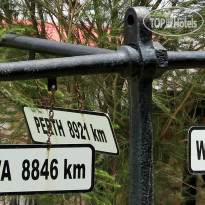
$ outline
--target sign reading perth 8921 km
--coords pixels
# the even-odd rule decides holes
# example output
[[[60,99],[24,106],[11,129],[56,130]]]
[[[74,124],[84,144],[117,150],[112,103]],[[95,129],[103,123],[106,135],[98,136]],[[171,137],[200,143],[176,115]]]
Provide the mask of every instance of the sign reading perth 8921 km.
[[[54,108],[54,117],[52,123],[53,130],[53,134],[51,137],[51,144],[92,144],[97,152],[106,153],[108,154],[119,155],[119,151],[117,143],[115,137],[111,122],[107,114],[99,112],[85,111],[76,110],[72,109]],[[24,112],[31,135],[35,143],[36,142],[44,143],[48,140],[47,132],[49,125],[49,116],[48,118],[49,107],[45,109],[39,106],[38,109],[32,109],[28,107],[24,107]]]

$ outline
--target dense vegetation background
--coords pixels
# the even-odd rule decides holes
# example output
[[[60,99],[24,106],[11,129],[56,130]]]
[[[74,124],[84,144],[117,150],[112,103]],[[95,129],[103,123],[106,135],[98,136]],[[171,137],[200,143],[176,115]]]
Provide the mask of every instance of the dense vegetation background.
[[[204,101],[205,91],[204,82],[205,78],[204,69],[193,70],[179,70],[167,72],[160,78],[153,81],[153,113],[154,135],[154,177],[155,205],[167,204],[188,204],[191,200],[191,204],[205,204],[205,197],[204,182],[201,176],[194,177],[187,172],[187,132],[192,125],[204,125]],[[123,27],[124,15],[127,9],[132,6],[146,6],[151,10],[163,7],[172,7],[176,6],[191,7],[205,17],[205,2],[198,0],[130,0],[126,1],[120,0],[13,0],[0,0],[0,33],[1,37],[6,33],[10,33],[50,39],[50,34],[46,29],[46,24],[51,24],[56,31],[60,41],[94,46],[102,48],[116,49],[123,44]],[[129,203],[129,125],[129,107],[128,84],[127,79],[117,74],[108,74],[104,75],[80,76],[78,78],[81,93],[84,99],[83,108],[89,110],[97,110],[108,113],[112,120],[120,150],[120,157],[101,155],[96,155],[95,187],[92,193],[84,194],[44,195],[27,197],[27,204],[51,204],[93,204],[111,204],[124,205]],[[22,105],[26,104],[30,106],[41,103],[34,79],[25,81],[0,82],[0,136],[1,142],[6,144],[17,143],[32,143],[22,112]],[[179,51],[186,50],[195,51],[204,50],[205,44],[205,30],[204,25],[199,31],[183,37],[171,37],[155,35],[154,40],[159,42],[168,50]],[[56,93],[56,102],[55,106],[69,108],[77,108],[76,91],[73,77],[65,77],[58,78],[58,89]],[[0,47],[0,62],[28,60],[29,53],[25,51]],[[51,94],[47,90],[47,79],[40,79],[39,83],[43,94],[49,104]],[[3,204],[9,203],[18,204],[21,196],[16,197],[0,197]],[[56,57],[46,54],[36,54],[36,59]],[[190,188],[196,190],[196,195],[189,195]]]

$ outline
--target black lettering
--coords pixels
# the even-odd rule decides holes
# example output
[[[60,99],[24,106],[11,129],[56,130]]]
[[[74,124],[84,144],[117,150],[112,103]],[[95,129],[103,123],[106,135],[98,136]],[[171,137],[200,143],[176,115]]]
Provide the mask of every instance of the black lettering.
[[[86,138],[83,133],[83,128],[80,122],[78,122],[78,127],[80,127],[81,132],[80,130],[81,134],[81,139],[87,140],[86,139]]]
[[[28,180],[30,177],[30,172],[29,167],[30,169],[30,164],[29,160],[24,160],[22,164],[23,171],[22,172],[22,179],[24,180]]]
[[[84,123],[84,130],[86,131],[88,139],[90,140],[90,138],[87,128],[86,123]]]
[[[73,169],[73,179],[76,179],[76,175],[77,175],[79,180],[81,178],[81,174],[82,174],[82,178],[85,178],[85,165],[83,164],[79,165],[81,164],[74,164]]]
[[[32,169],[31,176],[33,180],[38,180],[39,176],[39,161],[36,159],[35,158],[32,162]]]
[[[70,121],[67,121],[67,125],[68,125],[71,137],[75,138],[75,133],[74,133],[72,125]]]
[[[104,131],[102,130],[97,130],[98,134],[98,135],[100,142],[106,142],[107,143],[106,137]]]
[[[8,160],[5,160],[3,169],[1,179],[1,181],[4,181],[4,178],[8,178],[9,181],[11,181],[11,177],[9,164]]]
[[[48,131],[49,125],[49,119],[48,118],[44,118],[47,129]],[[46,133],[47,135],[47,130]]]
[[[67,164],[67,159],[64,159],[64,179],[67,179],[67,174],[70,180],[71,178],[72,180],[72,176],[70,170],[72,166],[72,164],[69,164],[69,167]]]
[[[40,128],[40,123],[37,117],[34,117],[34,119],[38,132],[39,133],[40,133],[39,126]]]
[[[203,160],[205,160],[205,149],[203,143],[203,141],[200,141],[200,148],[199,146],[199,142],[197,139],[196,144],[197,148],[197,152],[198,160],[202,159],[201,158],[201,153],[203,156]]]
[[[55,135],[57,135],[57,133],[55,125],[55,119],[52,120],[54,131],[55,129]]]
[[[47,129],[48,130],[50,126],[49,119],[48,118],[44,118],[46,125]],[[52,129],[51,131],[53,136],[53,134],[54,134]],[[55,132],[56,134],[56,129]],[[47,133],[48,131],[45,132]],[[54,127],[53,125],[52,127]],[[54,120],[53,119],[53,121],[54,121]]]
[[[96,133],[96,129],[93,129],[92,124],[90,124],[90,125],[93,135],[95,141],[99,141],[98,137]]]
[[[76,123],[73,121],[72,124],[73,128],[75,132],[75,136],[79,139],[80,138],[80,134]]]
[[[40,176],[45,176],[46,181],[47,180],[49,175],[48,166],[48,159],[45,159],[45,160],[40,172]]]
[[[65,135],[61,121],[60,119],[59,121],[59,125],[58,123],[57,119],[56,122],[60,136],[62,136],[63,133],[64,138],[65,136]],[[62,134],[61,133],[62,130]]]
[[[47,130],[46,130],[43,128],[47,126],[43,123],[44,119],[45,118],[39,117],[40,123],[44,134],[47,134]]]
[[[58,170],[57,166],[54,166],[54,164],[58,164],[58,161],[55,159],[54,159],[51,161],[50,170],[51,177],[54,181],[58,176]]]

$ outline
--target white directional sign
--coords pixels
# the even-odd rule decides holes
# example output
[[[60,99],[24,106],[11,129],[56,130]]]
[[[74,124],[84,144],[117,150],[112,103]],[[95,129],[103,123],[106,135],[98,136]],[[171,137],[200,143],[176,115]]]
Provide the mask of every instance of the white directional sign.
[[[54,193],[83,192],[88,192],[92,190],[94,185],[94,170],[95,152],[94,148],[90,145],[51,145],[50,149],[46,143],[45,145],[0,145],[0,195],[16,195]]]
[[[112,128],[111,122],[107,114],[99,112],[85,111],[70,109],[54,108],[54,117],[52,123],[53,130],[53,134],[51,137],[51,144],[92,144],[97,152],[100,152],[109,154],[118,155],[119,151],[115,137],[114,132]],[[47,132],[49,125],[49,116],[48,118],[49,108],[45,109],[41,107],[37,109],[32,109],[28,107],[24,107],[24,112],[27,122],[32,138],[36,142],[44,143],[48,140]]]
[[[189,171],[193,174],[205,174],[205,127],[203,126],[194,126],[189,129],[189,133],[188,150],[188,165]]]

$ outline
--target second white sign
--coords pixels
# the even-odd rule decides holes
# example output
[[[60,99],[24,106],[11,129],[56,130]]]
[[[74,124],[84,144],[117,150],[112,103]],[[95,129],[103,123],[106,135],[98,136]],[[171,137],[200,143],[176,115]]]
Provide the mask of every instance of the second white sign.
[[[99,112],[85,111],[76,110],[72,109],[54,108],[54,116],[52,124],[53,128],[53,134],[51,137],[51,144],[92,144],[97,152],[106,153],[108,154],[119,155],[119,151],[115,136],[110,119],[107,114]],[[48,140],[47,132],[49,124],[49,107],[46,109],[39,107],[37,111],[28,107],[24,107],[24,112],[30,132],[34,142],[40,143],[44,143]]]

